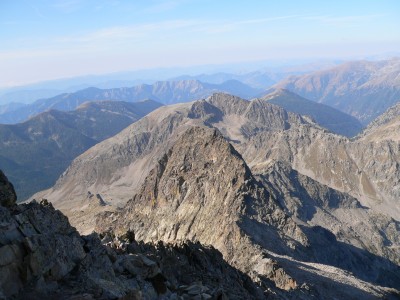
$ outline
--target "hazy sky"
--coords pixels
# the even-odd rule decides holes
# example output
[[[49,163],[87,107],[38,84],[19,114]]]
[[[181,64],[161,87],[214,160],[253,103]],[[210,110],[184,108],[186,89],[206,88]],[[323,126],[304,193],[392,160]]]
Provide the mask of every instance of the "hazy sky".
[[[0,87],[62,77],[159,67],[200,65],[276,59],[348,57],[358,57],[400,50],[400,0],[365,0],[361,1],[343,0],[332,1],[282,0],[239,1],[211,0],[168,0],[164,1],[148,0],[115,1],[89,0],[0,0]]]

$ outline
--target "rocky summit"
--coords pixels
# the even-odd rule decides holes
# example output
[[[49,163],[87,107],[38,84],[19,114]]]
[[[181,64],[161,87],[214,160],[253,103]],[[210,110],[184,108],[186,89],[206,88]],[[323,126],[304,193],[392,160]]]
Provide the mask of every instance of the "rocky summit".
[[[192,127],[182,134],[175,144],[150,172],[141,189],[120,211],[100,214],[97,218],[96,232],[107,232],[112,230],[118,234],[128,228],[135,233],[138,239],[149,242],[158,240],[169,241],[192,240],[211,245],[220,250],[227,262],[247,274],[265,290],[271,290],[283,297],[304,298],[320,298],[324,295],[336,296],[340,294],[342,298],[390,296],[391,292],[377,285],[384,284],[395,287],[400,285],[399,269],[395,264],[368,253],[338,242],[333,234],[319,226],[298,226],[295,221],[284,212],[274,196],[256,180],[240,155],[217,130],[201,127]],[[348,270],[364,280],[356,279],[351,283],[345,283],[347,275],[343,272],[341,277],[334,276],[333,272],[342,272],[328,265]],[[369,267],[360,267],[361,262],[365,263]],[[321,249],[329,249],[329,255]],[[340,292],[331,286],[340,287]]]
[[[263,297],[263,292],[248,276],[226,263],[220,253],[211,246],[203,246],[198,243],[185,242],[170,244],[161,242],[153,243],[136,242],[133,232],[128,231],[118,236],[108,232],[99,236],[95,233],[87,236],[82,236],[69,224],[68,220],[61,212],[56,210],[46,201],[15,205],[15,193],[4,175],[0,172],[0,201],[0,299],[66,299],[70,300],[85,299],[255,299]],[[14,197],[12,202],[10,195]]]

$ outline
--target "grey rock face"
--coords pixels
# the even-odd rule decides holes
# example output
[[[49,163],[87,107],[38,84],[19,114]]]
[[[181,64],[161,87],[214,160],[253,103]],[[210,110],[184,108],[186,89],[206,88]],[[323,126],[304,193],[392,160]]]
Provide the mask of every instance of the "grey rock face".
[[[244,272],[249,273],[256,268],[262,253],[256,245],[249,241],[253,239],[256,243],[263,244],[270,239],[276,242],[268,247],[280,253],[288,253],[288,249],[301,245],[307,246],[307,238],[291,219],[286,217],[265,189],[254,180],[250,171],[241,157],[219,132],[213,129],[194,127],[187,130],[178,140],[172,148],[160,161],[156,168],[151,171],[141,190],[120,213],[112,214],[107,213],[98,217],[97,230],[101,232],[110,229],[118,232],[128,228],[133,231],[139,240],[150,241],[166,241],[193,240],[212,245],[222,252],[226,260]],[[280,288],[289,289],[296,286],[293,280],[282,272]],[[267,275],[275,276],[275,273]]]
[[[277,106],[259,100],[250,102],[239,98],[224,94],[216,94],[208,99],[192,103],[170,106],[159,110],[129,127],[114,138],[108,140],[93,147],[83,155],[74,160],[69,168],[60,178],[51,191],[35,196],[37,198],[44,197],[59,203],[63,198],[63,205],[73,204],[81,195],[85,195],[89,191],[95,191],[100,194],[108,194],[109,198],[118,199],[125,203],[138,190],[144,178],[162,156],[173,144],[180,133],[184,131],[190,126],[213,126],[217,128],[233,143],[244,142],[260,132],[266,131],[274,132],[308,123],[302,117],[285,111]],[[118,182],[118,188],[113,189],[113,185]],[[131,175],[126,176],[125,171]],[[75,224],[72,217],[71,221]]]
[[[388,258],[396,264],[400,263],[397,249],[400,242],[398,233],[400,230],[400,223],[383,214],[376,213],[364,206],[362,206],[358,200],[345,193],[340,192],[323,185],[308,177],[299,173],[291,168],[287,163],[280,162],[276,162],[261,174],[256,175],[270,191],[279,202],[286,212],[301,224],[305,224],[313,226],[319,226],[328,230],[336,236],[337,240],[356,247],[365,249],[377,255]]]
[[[181,132],[194,125],[215,127],[231,142],[255,174],[265,174],[269,166],[277,161],[282,161],[301,174],[338,191],[346,193],[358,200],[362,206],[369,207],[378,214],[385,214],[399,221],[400,213],[397,209],[399,171],[399,153],[398,142],[392,139],[396,131],[391,129],[392,136],[382,141],[372,141],[370,135],[351,141],[345,138],[327,132],[298,115],[287,112],[283,109],[260,100],[250,102],[224,94],[217,94],[204,101],[168,107],[164,107],[128,128],[119,135],[94,147],[89,151],[76,159],[54,188],[42,196],[51,200],[67,214],[72,222],[82,230],[87,230],[82,225],[89,211],[82,217],[78,216],[74,207],[83,203],[78,199],[89,190],[103,195],[106,202],[112,204],[118,199],[121,206],[138,191],[145,177],[163,155],[175,142]],[[363,245],[369,249],[375,248],[368,245]]]

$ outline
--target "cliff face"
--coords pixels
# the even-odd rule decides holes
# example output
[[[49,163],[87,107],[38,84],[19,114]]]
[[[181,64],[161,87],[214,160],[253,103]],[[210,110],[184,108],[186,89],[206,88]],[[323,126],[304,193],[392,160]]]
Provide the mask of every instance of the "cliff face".
[[[54,187],[49,190],[34,196],[33,198],[45,197],[53,202],[56,206],[66,212],[75,226],[83,223],[84,217],[79,216],[77,211],[68,212],[70,209],[81,205],[88,192],[101,194],[108,203],[114,205],[123,205],[133,194],[139,190],[144,178],[166,151],[173,145],[180,133],[192,126],[214,126],[238,147],[240,143],[246,143],[254,136],[261,132],[267,131],[272,133],[286,130],[301,124],[309,124],[302,117],[285,111],[279,107],[260,101],[249,102],[236,97],[223,94],[217,94],[207,100],[164,107],[158,110],[125,129],[120,134],[93,147],[85,153],[74,160],[68,169],[59,179]],[[85,230],[84,226],[79,225],[81,230]],[[88,232],[92,229],[88,227]]]
[[[269,247],[280,253],[288,253],[287,249],[294,248],[298,245],[307,245],[307,239],[294,222],[283,213],[265,189],[255,181],[242,158],[226,140],[214,129],[194,127],[185,132],[166,155],[162,158],[146,179],[139,193],[132,198],[121,212],[113,215],[107,214],[98,217],[97,230],[101,232],[110,228],[117,231],[127,228],[133,231],[140,240],[155,241],[197,240],[205,244],[211,244],[222,252],[225,259],[245,272],[250,273],[256,268],[262,253],[251,241],[255,238],[258,243],[264,244],[268,241],[276,241]],[[281,286],[290,288],[291,280]]]
[[[325,228],[334,234],[338,241],[364,249],[379,256],[386,257],[398,264],[400,263],[397,247],[400,243],[399,235],[400,223],[384,214],[375,212],[364,206],[355,198],[346,193],[340,192],[318,182],[292,169],[288,163],[276,162],[256,177],[267,187],[271,193],[279,202],[284,211],[299,223]]]
[[[249,102],[236,97],[222,94],[217,94],[205,100],[162,108],[129,127],[118,135],[92,148],[74,161],[67,171],[51,190],[39,195],[48,198],[61,208],[66,209],[70,206],[76,206],[76,200],[89,192],[102,194],[111,204],[125,203],[133,193],[138,191],[142,181],[161,156],[172,146],[178,135],[189,126],[209,126],[217,128],[234,146],[241,154],[251,169],[257,173],[274,161],[288,162],[295,170],[319,182],[339,191],[347,193],[359,200],[362,204],[400,221],[400,212],[397,208],[399,171],[398,165],[400,165],[398,141],[396,133],[397,123],[393,121],[367,130],[365,134],[352,141],[340,136],[327,132],[303,117],[287,112],[283,109],[260,100],[256,100]]]

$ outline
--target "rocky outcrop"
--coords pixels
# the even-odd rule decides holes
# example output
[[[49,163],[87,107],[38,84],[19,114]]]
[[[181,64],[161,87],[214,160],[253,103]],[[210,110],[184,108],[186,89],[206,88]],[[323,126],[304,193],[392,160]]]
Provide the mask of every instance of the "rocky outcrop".
[[[167,244],[160,242],[153,244],[136,243],[133,233],[126,232],[118,238],[106,232],[100,239],[96,234],[82,236],[69,224],[68,219],[44,200],[40,203],[31,203],[10,207],[0,205],[0,299],[172,299],[259,299],[264,297],[262,291],[244,274],[233,268],[224,261],[221,254],[213,248],[191,243]],[[12,188],[7,191],[12,193]]]
[[[400,229],[400,223],[386,215],[372,211],[363,205],[355,198],[349,195],[330,188],[292,169],[289,164],[282,162],[276,162],[261,174],[255,175],[269,190],[288,214],[300,223],[325,228],[335,235],[337,240],[359,248],[363,248],[376,255],[389,258],[396,264],[400,264],[398,253],[400,242],[398,233]]]
[[[289,253],[289,249],[308,244],[305,236],[292,220],[285,215],[263,187],[256,182],[242,158],[217,130],[206,128],[194,127],[187,130],[178,140],[172,148],[159,162],[156,168],[151,171],[141,190],[120,212],[103,214],[98,217],[96,230],[100,232],[112,230],[118,233],[128,228],[133,231],[139,240],[154,241],[162,240],[167,242],[183,240],[192,240],[212,245],[221,251],[227,261],[246,273],[257,272],[263,275],[269,267],[260,268],[260,258],[264,255],[257,244],[264,245],[269,240],[276,241],[267,247],[281,253]],[[296,283],[282,271],[279,277],[271,271],[270,277],[277,276],[276,282],[279,287],[285,289],[295,288]],[[263,264],[274,266],[273,262],[266,260]],[[252,233],[256,230],[257,234]]]
[[[310,123],[300,116],[287,112],[283,109],[260,100],[250,102],[236,97],[224,94],[216,94],[206,100],[202,100],[192,103],[173,105],[160,109],[125,129],[120,134],[93,147],[83,155],[75,159],[53,188],[48,191],[34,195],[33,198],[46,198],[52,201],[55,206],[67,214],[73,225],[79,227],[80,232],[89,232],[94,228],[83,228],[81,220],[76,214],[76,207],[81,206],[81,202],[88,191],[101,194],[105,200],[112,204],[120,206],[126,203],[140,187],[148,173],[168,149],[172,147],[179,135],[189,127],[194,126],[214,126],[237,147],[259,133],[266,131],[273,133]]]
[[[389,108],[382,114],[369,124],[367,128],[364,132],[368,132],[380,127],[391,122],[400,116],[400,103],[396,103],[396,104]]]
[[[13,185],[9,182],[7,178],[1,170],[0,171],[0,204],[1,206],[10,207],[14,205],[15,205],[17,198]]]

